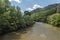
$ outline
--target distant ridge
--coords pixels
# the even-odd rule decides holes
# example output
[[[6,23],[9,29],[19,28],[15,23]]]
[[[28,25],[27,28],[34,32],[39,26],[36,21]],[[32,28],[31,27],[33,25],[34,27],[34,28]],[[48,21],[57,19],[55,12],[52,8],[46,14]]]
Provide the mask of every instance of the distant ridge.
[[[44,10],[48,10],[56,7],[57,9],[56,8],[57,12],[59,12],[60,14],[60,3],[55,3],[57,4],[52,4],[47,6],[43,8],[38,8],[34,10],[31,11],[31,13],[36,13]]]

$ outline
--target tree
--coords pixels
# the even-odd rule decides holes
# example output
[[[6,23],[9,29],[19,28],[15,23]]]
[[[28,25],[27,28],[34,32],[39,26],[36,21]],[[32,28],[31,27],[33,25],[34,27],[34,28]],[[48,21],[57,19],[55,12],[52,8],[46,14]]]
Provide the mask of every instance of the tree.
[[[30,16],[27,15],[30,15],[30,14],[27,14],[23,16],[20,10],[20,8],[19,7],[11,6],[10,2],[8,0],[0,0],[0,34],[4,34],[8,32],[12,32],[12,31],[15,31],[19,29],[21,29],[24,28],[29,25],[29,26],[33,24],[33,20],[31,19]],[[29,13],[28,11],[27,13]],[[27,16],[27,17],[26,17]]]
[[[60,14],[59,13],[55,13],[57,14],[54,14],[48,17],[48,19],[47,19],[49,24],[55,25],[56,26],[60,26]]]
[[[9,6],[10,6],[10,2],[7,0],[0,0],[0,14],[1,14],[6,11],[7,11]]]
[[[25,10],[24,15],[29,15],[30,17],[31,13],[28,11],[26,11]]]

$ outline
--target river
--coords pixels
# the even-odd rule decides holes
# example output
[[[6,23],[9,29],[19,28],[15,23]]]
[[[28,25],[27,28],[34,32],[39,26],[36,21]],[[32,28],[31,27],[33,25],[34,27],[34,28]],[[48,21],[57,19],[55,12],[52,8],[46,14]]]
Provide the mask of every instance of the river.
[[[23,33],[19,32],[15,32],[9,33],[1,37],[0,36],[0,40],[60,40],[60,28],[55,27],[51,25],[39,22],[37,22],[32,26],[34,27],[29,28],[24,32]]]

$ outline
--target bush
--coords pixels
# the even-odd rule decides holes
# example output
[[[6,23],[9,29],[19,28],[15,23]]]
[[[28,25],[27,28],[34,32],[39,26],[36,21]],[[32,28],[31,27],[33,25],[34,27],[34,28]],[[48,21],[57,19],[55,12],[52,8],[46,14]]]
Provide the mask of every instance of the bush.
[[[57,14],[54,14],[48,17],[47,19],[48,23],[56,26],[60,26],[60,14],[59,13],[55,13]]]
[[[4,34],[12,31],[16,31],[16,30],[24,28],[29,25],[29,26],[33,24],[34,23],[30,16],[27,16],[30,15],[30,12],[24,12],[26,13],[26,17],[25,15],[24,18],[21,12],[19,7],[11,6],[10,2],[7,0],[2,0],[4,1],[0,0],[0,34],[3,34],[4,32]]]
[[[40,15],[37,13],[35,13],[31,15],[31,19],[38,22],[39,20]]]
[[[27,15],[26,16],[25,14],[24,19],[26,23],[26,26],[29,26],[33,24],[34,22],[31,18],[31,16]]]
[[[39,14],[41,13],[35,13],[31,15],[31,17],[34,21],[39,22],[46,22],[46,17],[43,13]]]

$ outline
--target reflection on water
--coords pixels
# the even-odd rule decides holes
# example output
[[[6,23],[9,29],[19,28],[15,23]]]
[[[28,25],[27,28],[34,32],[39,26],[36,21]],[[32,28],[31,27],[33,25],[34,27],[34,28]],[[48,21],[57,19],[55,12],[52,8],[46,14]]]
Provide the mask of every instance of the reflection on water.
[[[42,23],[34,23],[36,24],[32,27],[26,30],[29,30],[27,31],[22,32],[25,34],[23,34],[20,32],[13,32],[3,36],[4,37],[0,37],[1,39],[0,40],[60,40],[60,28],[54,27],[51,25],[46,24]]]

